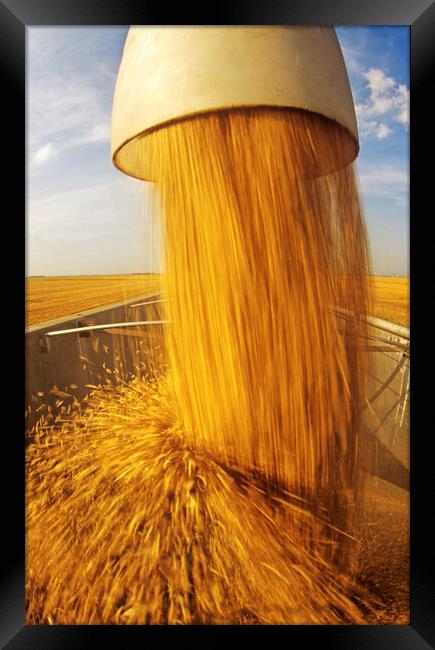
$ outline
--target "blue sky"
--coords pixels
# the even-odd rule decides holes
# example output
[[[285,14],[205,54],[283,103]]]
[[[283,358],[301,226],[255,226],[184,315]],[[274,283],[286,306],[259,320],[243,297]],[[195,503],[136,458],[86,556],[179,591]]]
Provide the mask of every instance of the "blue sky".
[[[160,248],[159,228],[151,203],[153,195],[152,186],[127,177],[112,166],[110,152],[110,125],[113,91],[128,27],[33,27],[27,29],[27,256],[26,275],[66,275],[146,272],[159,270]],[[381,275],[409,275],[408,251],[409,59],[409,27],[337,27],[336,31],[342,48],[355,101],[360,139],[360,150],[357,165],[371,248],[374,273]]]

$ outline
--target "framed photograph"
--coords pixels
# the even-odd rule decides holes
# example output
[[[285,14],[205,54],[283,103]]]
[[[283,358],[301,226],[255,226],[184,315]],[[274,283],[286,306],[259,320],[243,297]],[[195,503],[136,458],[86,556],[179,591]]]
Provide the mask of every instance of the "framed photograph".
[[[24,317],[25,345],[18,325],[14,350],[24,350],[25,404],[17,388],[7,443],[8,492],[5,496],[7,530],[2,579],[2,647],[98,647],[109,640],[135,648],[147,643],[220,644],[230,638],[247,642],[277,634],[287,642],[323,644],[332,648],[430,648],[435,642],[433,579],[429,552],[431,460],[421,433],[430,427],[428,383],[422,359],[428,336],[422,284],[431,274],[427,212],[429,207],[431,107],[428,97],[434,52],[435,7],[427,0],[416,3],[293,3],[286,8],[232,7],[227,15],[174,19],[145,6],[42,2],[4,1],[0,7],[6,141],[4,151],[14,228],[4,231],[24,253],[25,284],[19,276],[10,302]]]

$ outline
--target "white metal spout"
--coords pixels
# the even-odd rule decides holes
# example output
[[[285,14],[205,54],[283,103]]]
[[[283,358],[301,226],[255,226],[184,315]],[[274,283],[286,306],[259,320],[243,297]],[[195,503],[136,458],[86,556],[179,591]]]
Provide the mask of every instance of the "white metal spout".
[[[274,27],[133,27],[129,29],[115,90],[112,118],[112,156],[115,166],[130,175],[146,180],[154,180],[151,165],[147,163],[145,136],[177,119],[217,110],[245,107],[274,107],[303,109],[329,118],[346,130],[354,145],[341,163],[343,166],[351,163],[358,153],[358,137],[354,106],[346,69],[338,40],[333,27],[308,27],[302,26]]]

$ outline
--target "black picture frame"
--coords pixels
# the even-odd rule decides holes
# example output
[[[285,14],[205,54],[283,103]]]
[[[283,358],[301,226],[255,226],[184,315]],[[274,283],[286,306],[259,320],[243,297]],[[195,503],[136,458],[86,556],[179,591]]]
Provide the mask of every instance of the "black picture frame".
[[[276,633],[289,645],[354,650],[423,650],[435,645],[435,610],[432,538],[434,519],[433,494],[433,458],[429,448],[432,396],[430,383],[425,380],[425,368],[430,360],[430,339],[426,306],[431,297],[432,261],[431,208],[432,176],[430,164],[425,162],[425,151],[433,152],[433,103],[429,102],[435,49],[435,4],[429,0],[319,0],[223,3],[205,9],[197,5],[193,14],[184,5],[182,17],[151,3],[116,0],[37,0],[1,0],[0,5],[0,64],[2,75],[2,107],[4,113],[2,135],[3,189],[9,199],[4,215],[5,243],[9,253],[14,251],[12,264],[10,255],[3,255],[8,261],[6,304],[11,313],[3,340],[14,354],[6,367],[10,375],[5,408],[12,420],[2,433],[6,446],[3,458],[3,474],[9,474],[3,494],[3,565],[0,593],[0,643],[9,650],[103,647],[108,642],[127,648],[172,644],[182,647],[194,645],[210,648],[229,641],[248,643],[268,643]],[[410,203],[411,297],[411,624],[382,626],[281,626],[277,627],[191,626],[164,627],[144,626],[24,626],[24,422],[21,383],[25,361],[22,335],[24,323],[24,280],[17,257],[23,250],[25,202],[25,39],[26,27],[40,25],[127,25],[132,24],[219,24],[408,25],[411,31],[411,199]]]

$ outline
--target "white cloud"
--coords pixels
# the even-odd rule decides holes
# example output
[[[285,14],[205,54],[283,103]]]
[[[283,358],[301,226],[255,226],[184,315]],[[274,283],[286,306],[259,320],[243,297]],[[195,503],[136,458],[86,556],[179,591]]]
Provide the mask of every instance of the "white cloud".
[[[406,85],[400,83],[378,68],[371,68],[361,74],[367,81],[365,88],[369,94],[365,100],[356,104],[356,111],[359,129],[363,137],[375,137],[381,140],[389,136],[393,131],[394,123],[403,125],[407,129],[409,122],[409,90]]]
[[[387,164],[382,164],[377,166],[371,165],[368,167],[362,166],[358,166],[358,175],[362,191],[364,196],[373,196],[391,199],[398,205],[405,205],[409,190],[409,175],[406,169],[397,167]]]
[[[381,96],[389,90],[395,87],[396,84],[392,78],[386,76],[382,70],[374,68],[370,68],[368,71],[363,73],[363,76],[368,80],[370,89],[373,96]]]
[[[398,92],[402,99],[401,104],[396,117],[397,121],[407,126],[409,125],[409,90],[405,84],[399,84]]]
[[[81,31],[79,39],[77,30],[61,29],[32,28],[29,32],[27,89],[28,95],[28,142],[30,157],[30,172],[32,172],[32,164],[45,161],[44,156],[56,150],[58,156],[64,151],[71,148],[110,140],[110,120],[111,102],[116,70],[101,58],[101,45],[94,30],[89,30],[89,33]]]
[[[31,88],[29,103],[29,143],[31,151],[56,144],[57,153],[73,147],[110,139],[110,117],[99,100],[98,93],[84,80],[78,79],[73,83],[69,80],[53,79],[48,90],[45,83],[34,83]],[[42,144],[50,140],[50,145]],[[30,159],[35,159],[35,153]]]
[[[38,148],[34,155],[33,154],[32,161],[36,164],[42,164],[53,158],[57,157],[58,153],[58,150],[55,145],[51,142]]]
[[[377,138],[381,140],[387,137],[388,137],[388,135],[392,133],[392,129],[385,124],[382,123],[378,125],[376,134]]]

